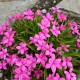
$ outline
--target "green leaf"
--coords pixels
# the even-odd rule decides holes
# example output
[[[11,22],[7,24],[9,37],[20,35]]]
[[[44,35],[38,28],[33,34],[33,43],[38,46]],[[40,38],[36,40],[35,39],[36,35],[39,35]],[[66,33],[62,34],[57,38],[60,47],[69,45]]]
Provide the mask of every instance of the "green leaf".
[[[44,80],[46,80],[47,74],[47,69],[44,69]]]
[[[29,48],[34,51],[37,52],[37,50],[36,50],[34,45],[27,44],[28,48]]]
[[[60,69],[57,70],[59,74],[63,77],[65,77],[64,73],[64,69],[63,67],[61,71]]]

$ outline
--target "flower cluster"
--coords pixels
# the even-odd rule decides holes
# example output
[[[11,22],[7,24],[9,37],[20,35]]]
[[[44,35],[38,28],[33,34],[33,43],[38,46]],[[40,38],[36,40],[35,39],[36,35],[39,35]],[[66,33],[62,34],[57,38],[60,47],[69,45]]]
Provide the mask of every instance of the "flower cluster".
[[[0,70],[8,70],[9,66],[11,69],[11,74],[10,79],[13,80],[37,80],[35,79],[40,80],[42,79],[47,80],[77,80],[76,74],[74,73],[74,69],[75,63],[78,65],[78,58],[80,54],[79,55],[80,43],[80,37],[79,26],[76,22],[70,21],[69,22],[68,18],[64,12],[60,11],[59,7],[52,7],[52,13],[47,12],[49,13],[44,14],[39,10],[38,10],[35,12],[34,12],[30,9],[27,10],[23,13],[17,13],[19,14],[9,16],[10,22],[5,22],[0,28]],[[76,60],[77,62],[74,62],[72,61]],[[4,74],[6,74],[5,71],[4,72]],[[10,25],[11,24],[13,25]],[[10,26],[12,27],[9,27]]]

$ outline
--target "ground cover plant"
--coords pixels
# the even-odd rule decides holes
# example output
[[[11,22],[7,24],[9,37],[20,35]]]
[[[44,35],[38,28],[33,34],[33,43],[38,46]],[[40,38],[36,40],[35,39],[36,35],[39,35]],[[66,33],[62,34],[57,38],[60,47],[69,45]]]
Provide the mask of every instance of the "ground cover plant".
[[[15,15],[13,15],[9,16],[9,22],[5,22],[0,28],[0,70],[4,71],[3,72],[3,78],[4,76],[10,80],[77,80],[78,68],[80,64],[80,42],[80,25],[79,25],[75,22],[72,20],[68,19],[68,18],[65,13],[60,10],[59,11],[59,7],[52,7],[52,11],[45,14],[41,14],[43,13],[39,10],[38,10],[35,12],[34,12],[30,9],[27,10],[23,13],[18,13]]]

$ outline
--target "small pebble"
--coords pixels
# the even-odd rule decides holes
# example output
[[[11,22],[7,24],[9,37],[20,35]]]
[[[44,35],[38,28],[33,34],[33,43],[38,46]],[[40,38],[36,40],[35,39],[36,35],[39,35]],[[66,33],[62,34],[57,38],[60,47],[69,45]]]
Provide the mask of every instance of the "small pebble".
[[[4,79],[7,80],[9,79]]]
[[[48,1],[45,1],[45,4],[48,4]]]
[[[43,12],[41,13],[46,13],[48,11],[45,9],[40,10]]]
[[[1,78],[3,74],[1,72],[0,74],[0,78]]]
[[[53,3],[56,3],[56,0],[54,0]]]

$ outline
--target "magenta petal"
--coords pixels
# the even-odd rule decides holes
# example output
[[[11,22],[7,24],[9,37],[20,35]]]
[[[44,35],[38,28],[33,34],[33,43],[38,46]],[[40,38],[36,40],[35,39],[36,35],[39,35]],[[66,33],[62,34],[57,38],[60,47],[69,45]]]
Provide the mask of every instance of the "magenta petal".
[[[16,64],[17,66],[21,66],[23,64],[21,62],[17,62]]]
[[[22,66],[22,70],[25,71],[26,69],[26,67],[24,66]]]
[[[44,67],[49,68],[52,66],[49,64],[50,63],[46,64],[46,66]]]
[[[53,64],[51,67],[52,72],[55,73],[56,71],[56,66]]]
[[[21,47],[19,46],[16,47],[17,49],[21,49]]]
[[[61,78],[58,80],[67,80],[65,78]]]
[[[24,51],[23,48],[22,50],[21,48],[20,53],[22,53],[23,55]]]
[[[71,73],[71,76],[77,76],[73,73]]]
[[[71,67],[73,66],[71,62],[67,62],[67,65]]]

